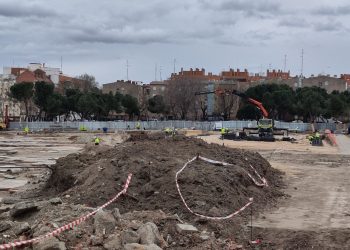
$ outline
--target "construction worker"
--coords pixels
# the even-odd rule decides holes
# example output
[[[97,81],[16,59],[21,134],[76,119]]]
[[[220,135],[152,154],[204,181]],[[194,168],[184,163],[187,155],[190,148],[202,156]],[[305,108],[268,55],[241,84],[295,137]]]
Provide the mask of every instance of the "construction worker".
[[[137,122],[136,125],[136,129],[139,130],[140,130],[141,126],[140,122]]]
[[[170,134],[172,130],[171,129],[167,127],[167,129],[166,127],[164,131],[166,134]]]
[[[314,139],[314,136],[312,135],[309,135],[307,138],[309,141],[311,145]]]
[[[220,130],[221,135],[224,135],[226,133],[226,129],[225,128],[221,128],[221,132]]]
[[[82,124],[79,128],[80,131],[87,131],[87,128],[83,125]]]
[[[30,131],[28,126],[27,125],[24,129],[24,131],[27,135],[29,132]]]
[[[314,137],[317,139],[320,139],[320,135],[318,131],[316,129]]]
[[[96,136],[94,140],[94,142],[96,146],[100,144],[100,139]]]

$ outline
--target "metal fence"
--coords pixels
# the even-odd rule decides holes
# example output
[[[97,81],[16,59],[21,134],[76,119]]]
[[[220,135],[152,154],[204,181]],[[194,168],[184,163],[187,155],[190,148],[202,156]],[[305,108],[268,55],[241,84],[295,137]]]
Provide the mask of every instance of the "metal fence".
[[[108,122],[94,121],[90,121],[86,122],[11,122],[9,128],[12,130],[23,130],[27,125],[31,131],[37,131],[46,129],[57,130],[69,130],[76,131],[83,126],[88,130],[101,130],[106,127],[110,131],[118,130],[135,129],[137,122],[131,121],[112,121]],[[152,130],[161,130],[166,128],[187,129],[195,129],[208,131],[221,128],[222,127],[230,129],[242,129],[245,127],[257,127],[257,121],[219,121],[215,122],[187,121],[140,121],[141,129]],[[275,128],[289,129],[291,131],[302,132],[311,130],[311,124],[307,123],[292,123],[275,121]],[[335,123],[316,123],[315,128],[319,130],[329,129],[334,131],[337,128]]]

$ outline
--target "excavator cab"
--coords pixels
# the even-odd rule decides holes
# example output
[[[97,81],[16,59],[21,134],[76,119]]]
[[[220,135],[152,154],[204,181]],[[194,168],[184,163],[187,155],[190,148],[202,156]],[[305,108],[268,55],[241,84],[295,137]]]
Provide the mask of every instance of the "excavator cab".
[[[264,129],[268,130],[266,129],[272,129],[273,127],[273,121],[274,120],[270,119],[262,118],[264,119],[260,119],[258,122],[258,128]]]
[[[273,121],[274,120],[270,119],[263,118],[258,121],[258,129],[259,137],[268,139],[271,138],[271,140],[274,136],[273,135]]]

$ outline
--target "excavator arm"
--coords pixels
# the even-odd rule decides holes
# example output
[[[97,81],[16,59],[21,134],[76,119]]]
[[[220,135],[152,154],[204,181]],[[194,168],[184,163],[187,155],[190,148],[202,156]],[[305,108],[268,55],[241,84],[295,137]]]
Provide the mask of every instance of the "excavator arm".
[[[228,91],[230,90],[224,90],[218,89],[214,91],[200,92],[196,92],[195,95],[213,94],[220,95],[225,95],[223,94],[229,95],[231,94],[236,95],[242,98],[248,102],[254,105],[261,111],[264,118],[268,118],[269,114],[262,104],[262,103],[254,99],[249,97],[244,93],[240,92],[236,90]]]

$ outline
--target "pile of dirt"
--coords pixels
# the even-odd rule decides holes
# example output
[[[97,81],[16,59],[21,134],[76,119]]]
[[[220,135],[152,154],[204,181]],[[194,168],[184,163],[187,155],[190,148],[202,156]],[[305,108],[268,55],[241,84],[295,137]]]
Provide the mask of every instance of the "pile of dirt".
[[[248,202],[249,198],[253,196],[255,208],[262,208],[273,202],[283,194],[280,190],[282,178],[280,172],[272,168],[267,161],[257,153],[236,149],[231,149],[217,145],[204,143],[202,140],[179,136],[174,139],[155,134],[146,139],[136,140],[134,136],[127,142],[117,145],[113,148],[100,150],[97,146],[95,151],[90,147],[87,151],[76,154],[72,154],[58,160],[57,164],[53,166],[53,172],[43,193],[53,196],[69,194],[71,202],[96,206],[101,205],[120,190],[128,174],[132,172],[133,176],[127,195],[111,206],[116,206],[123,212],[138,210],[155,210],[160,209],[168,213],[175,213],[184,218],[192,217],[182,203],[175,185],[175,173],[190,159],[198,154],[211,159],[228,162],[234,166],[216,166],[197,160],[181,173],[179,180],[183,194],[189,205],[194,211],[211,216],[218,216],[225,215],[241,207]],[[256,187],[245,171],[249,172],[254,176],[249,164],[252,164],[261,175],[265,176],[270,186],[266,188]]]
[[[117,131],[114,133],[103,133],[99,131],[95,132],[97,133],[92,133],[88,132],[84,133],[76,133],[69,137],[68,139],[74,143],[75,144],[92,144],[93,141],[96,136],[100,138],[101,142],[105,145],[107,145],[111,146],[125,141],[130,137],[125,132],[121,131]]]

